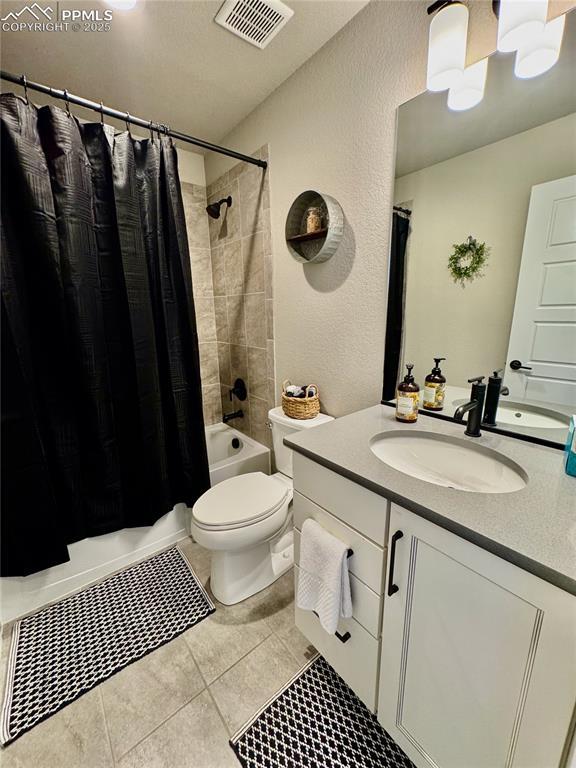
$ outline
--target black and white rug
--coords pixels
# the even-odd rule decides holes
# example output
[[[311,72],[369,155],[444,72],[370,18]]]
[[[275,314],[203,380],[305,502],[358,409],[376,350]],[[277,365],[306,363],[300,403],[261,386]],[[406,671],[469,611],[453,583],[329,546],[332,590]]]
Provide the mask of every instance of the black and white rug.
[[[230,743],[244,768],[415,768],[407,756],[380,725],[375,717],[322,657],[317,656],[270,702],[245,725],[232,739]]]
[[[6,744],[117,672],[175,637],[213,613],[215,608],[187,561],[176,546],[19,621],[14,625],[2,714],[1,741]]]

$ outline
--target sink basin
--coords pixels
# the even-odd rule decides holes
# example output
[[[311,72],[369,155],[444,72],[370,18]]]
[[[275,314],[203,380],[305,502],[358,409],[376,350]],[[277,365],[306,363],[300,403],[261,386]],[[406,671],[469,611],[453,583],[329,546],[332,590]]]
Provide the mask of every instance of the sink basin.
[[[566,430],[569,425],[569,417],[548,408],[508,401],[501,399],[498,406],[496,420],[498,425],[512,425],[534,429],[559,429]],[[468,402],[467,398],[453,401],[454,408]]]
[[[528,477],[522,468],[502,454],[484,446],[475,444],[468,440],[433,433],[418,431],[399,430],[378,435],[370,440],[370,448],[379,460],[400,472],[430,483],[463,491],[485,493],[507,493],[519,490],[526,486]]]

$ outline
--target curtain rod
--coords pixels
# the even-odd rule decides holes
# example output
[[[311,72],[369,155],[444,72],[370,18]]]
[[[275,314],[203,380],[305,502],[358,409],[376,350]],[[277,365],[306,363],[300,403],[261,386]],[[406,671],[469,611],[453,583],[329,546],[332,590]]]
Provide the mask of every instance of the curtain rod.
[[[266,169],[267,162],[206,141],[171,129],[168,125],[142,119],[120,111],[69,93],[65,90],[60,90],[29,80],[23,75],[17,76],[1,69],[0,74],[1,79],[20,85],[25,89],[29,89],[46,94],[56,99],[63,100],[70,104],[74,104],[123,121],[172,137],[183,142],[192,144],[207,150],[234,158],[257,166]]]

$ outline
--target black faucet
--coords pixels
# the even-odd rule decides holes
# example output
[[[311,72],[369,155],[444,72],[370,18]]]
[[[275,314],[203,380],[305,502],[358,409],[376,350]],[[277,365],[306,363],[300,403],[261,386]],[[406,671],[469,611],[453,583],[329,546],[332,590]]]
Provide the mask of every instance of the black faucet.
[[[502,386],[502,378],[503,368],[493,372],[493,375],[489,377],[486,395],[486,399],[482,424],[489,426],[496,426],[496,418],[500,395],[505,396],[509,394],[509,390],[507,386]]]
[[[243,418],[244,414],[242,410],[240,409],[238,410],[228,414],[224,414],[223,417],[223,423],[225,424],[234,419],[239,418]]]
[[[465,434],[471,437],[481,437],[480,427],[482,416],[482,412],[486,390],[486,386],[483,382],[484,376],[474,377],[467,381],[472,384],[470,400],[469,402],[459,407],[455,412],[453,417],[455,421],[461,422],[465,413],[469,413]]]

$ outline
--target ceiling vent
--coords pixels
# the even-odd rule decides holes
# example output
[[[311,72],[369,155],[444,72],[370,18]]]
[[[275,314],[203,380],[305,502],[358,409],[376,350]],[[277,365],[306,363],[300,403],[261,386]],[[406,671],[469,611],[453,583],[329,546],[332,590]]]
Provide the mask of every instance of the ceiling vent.
[[[225,0],[215,19],[216,23],[255,46],[261,49],[265,48],[272,39],[293,16],[294,11],[279,0]]]

